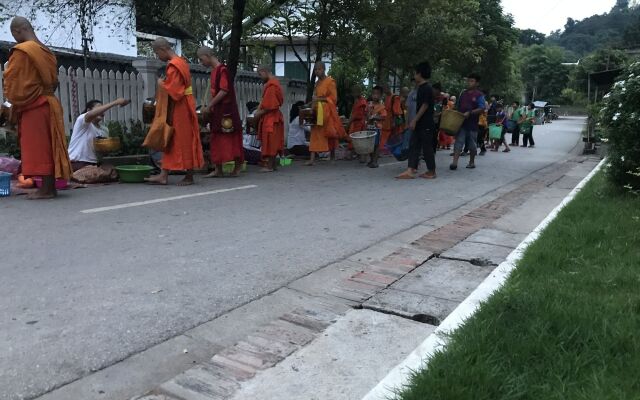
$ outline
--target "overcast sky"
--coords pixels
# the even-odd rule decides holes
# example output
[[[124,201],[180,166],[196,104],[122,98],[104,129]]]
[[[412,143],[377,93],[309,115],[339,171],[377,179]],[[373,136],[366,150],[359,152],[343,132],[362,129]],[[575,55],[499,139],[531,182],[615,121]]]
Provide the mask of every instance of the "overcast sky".
[[[566,22],[567,18],[571,17],[576,20],[580,20],[593,15],[608,12],[615,4],[617,0],[537,0],[533,1],[521,0],[502,0],[504,11],[513,15],[516,27],[523,29],[534,29],[540,32],[547,34],[557,29],[562,29]]]

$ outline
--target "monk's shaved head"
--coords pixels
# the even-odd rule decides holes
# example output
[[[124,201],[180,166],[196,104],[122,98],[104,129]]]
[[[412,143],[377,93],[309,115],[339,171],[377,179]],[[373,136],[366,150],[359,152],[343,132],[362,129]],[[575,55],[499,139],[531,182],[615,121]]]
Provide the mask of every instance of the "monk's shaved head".
[[[199,60],[201,64],[205,66],[214,68],[218,66],[219,62],[218,58],[214,51],[210,48],[205,46],[201,46],[197,51],[197,55]]]
[[[314,65],[314,73],[317,78],[322,79],[326,76],[326,67],[325,63],[321,61],[317,61]]]
[[[162,37],[157,37],[152,43],[152,47],[155,49],[172,49],[172,45],[171,44],[166,38]]]
[[[167,62],[176,56],[171,43],[167,39],[163,37],[157,37],[152,43],[152,47],[154,52],[161,61]]]
[[[33,31],[33,27],[29,20],[27,18],[19,16],[17,16],[11,21],[10,28],[12,30],[17,28],[26,29]]]
[[[37,38],[34,32],[34,29],[32,25],[29,20],[21,16],[17,16],[11,21],[10,28],[12,34],[16,42],[20,43],[31,40],[37,41]]]
[[[263,64],[258,67],[257,71],[260,77],[265,83],[271,79],[273,70],[271,65],[267,64]]]
[[[205,46],[201,46],[197,51],[197,55],[202,55],[210,57],[215,56],[213,49],[210,49],[212,48]]]

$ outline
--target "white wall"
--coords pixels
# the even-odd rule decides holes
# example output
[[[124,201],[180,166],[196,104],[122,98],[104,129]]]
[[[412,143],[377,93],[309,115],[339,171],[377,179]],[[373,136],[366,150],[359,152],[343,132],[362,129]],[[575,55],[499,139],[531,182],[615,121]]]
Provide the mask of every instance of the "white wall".
[[[45,11],[33,9],[33,0],[9,0],[5,3],[10,15],[21,15],[30,19],[40,40],[49,46],[72,49],[82,52],[82,43],[79,25],[75,19],[75,9],[68,7],[60,13],[53,15]],[[98,24],[92,28],[94,41],[91,45],[91,51],[95,52],[108,53],[133,57],[137,56],[135,29],[135,17],[131,19],[131,13],[128,7],[122,6],[108,6],[96,14],[95,20]],[[0,24],[0,40],[10,42],[14,41],[9,29],[10,19]]]
[[[285,47],[281,45],[278,45],[275,50],[275,62],[276,70],[275,72],[276,76],[284,76],[284,67],[283,62],[298,62],[299,60],[296,56],[296,52],[305,61],[307,57],[307,47],[303,45],[295,46],[295,50],[290,46],[286,46],[286,55],[285,52]],[[328,72],[330,72],[332,58],[332,54],[329,52],[323,55],[322,59],[325,63]],[[311,50],[311,60],[315,60],[315,46],[312,45]],[[313,61],[310,64],[311,67],[313,65]]]

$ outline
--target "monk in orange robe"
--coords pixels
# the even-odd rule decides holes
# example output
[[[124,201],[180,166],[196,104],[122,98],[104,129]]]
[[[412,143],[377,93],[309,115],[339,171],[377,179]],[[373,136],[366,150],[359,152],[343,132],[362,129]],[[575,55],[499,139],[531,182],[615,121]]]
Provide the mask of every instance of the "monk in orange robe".
[[[11,50],[7,68],[4,73],[4,96],[12,105],[13,111],[17,116],[18,135],[21,149],[22,173],[25,177],[42,176],[42,186],[38,191],[28,196],[29,199],[49,199],[56,196],[55,182],[56,178],[69,180],[72,170],[67,151],[67,142],[64,127],[62,106],[53,93],[58,86],[56,58],[53,53],[39,41],[30,22],[22,17],[15,17],[10,24],[11,33],[18,44]]]
[[[357,85],[352,88],[352,94],[355,100],[352,109],[348,126],[348,133],[349,135],[353,133],[366,130],[367,126],[367,112],[368,106],[366,98],[362,94],[362,90],[360,86]],[[351,141],[349,144],[349,150],[353,153],[353,147]],[[364,162],[362,157],[360,161]]]
[[[174,131],[171,141],[163,153],[162,162],[162,171],[159,175],[146,179],[149,183],[165,185],[168,183],[168,176],[170,171],[187,171],[184,179],[177,184],[181,187],[194,184],[193,173],[193,168],[203,168],[204,162],[195,102],[192,93],[190,68],[186,60],[176,55],[167,39],[159,38],[153,42],[152,47],[158,58],[162,61],[168,62],[165,79],[159,79],[158,84],[168,93],[172,110],[171,121]]]
[[[273,76],[270,66],[262,66],[258,68],[258,73],[264,83],[262,100],[254,117],[258,120],[258,135],[261,142],[261,152],[264,162],[261,172],[272,172],[277,169],[276,160],[276,156],[282,154],[284,147],[284,119],[280,109],[284,102],[284,94],[282,88],[278,79]]]
[[[315,111],[316,109],[317,123],[311,127],[311,136],[309,150],[311,153],[310,161],[304,164],[310,166],[314,165],[317,153],[326,152],[331,152],[331,160],[335,160],[335,151],[339,139],[346,137],[346,133],[338,114],[337,107],[337,87],[334,79],[326,75],[326,65],[322,62],[317,62],[314,66],[314,73],[318,80],[314,91],[313,104]]]
[[[393,94],[389,86],[385,84],[384,88],[385,100],[386,117],[383,123],[381,140],[380,141],[380,149],[383,149],[388,139],[391,135],[395,135],[401,133],[402,123],[398,123],[404,118],[404,112],[402,108],[402,102],[400,96]]]
[[[350,118],[349,123],[349,134],[356,132],[362,131],[366,130],[367,126],[367,113],[368,105],[366,99],[362,94],[362,89],[358,86],[353,86],[352,93],[355,99]]]
[[[382,138],[381,132],[383,131],[384,123],[388,116],[385,104],[382,102],[383,88],[379,86],[375,86],[372,91],[371,98],[371,102],[369,103],[367,112],[368,126],[375,126],[378,133],[375,144],[374,151],[370,156],[370,161],[367,165],[371,168],[378,168],[378,161],[380,150],[379,144]]]

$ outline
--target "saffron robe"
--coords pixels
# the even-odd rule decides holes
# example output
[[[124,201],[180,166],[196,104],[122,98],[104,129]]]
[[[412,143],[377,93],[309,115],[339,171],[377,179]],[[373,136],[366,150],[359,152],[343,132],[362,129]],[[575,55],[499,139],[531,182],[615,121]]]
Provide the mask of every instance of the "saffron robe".
[[[367,113],[368,105],[366,100],[364,97],[360,96],[356,101],[353,106],[351,116],[351,122],[349,128],[349,134],[360,131],[366,130],[367,126]]]
[[[211,73],[211,95],[213,99],[221,90],[227,93],[220,102],[214,106],[213,112],[211,116],[211,138],[210,143],[211,161],[214,165],[218,165],[237,160],[244,162],[244,154],[242,130],[242,126],[237,105],[234,85],[230,80],[228,71],[225,65],[219,64]],[[233,132],[223,132],[221,122],[224,116],[233,119]]]
[[[162,85],[167,92],[172,102],[172,125],[174,129],[173,138],[163,153],[162,168],[168,170],[190,170],[196,168],[202,168],[204,164],[200,135],[195,103],[192,93],[190,68],[188,63],[182,57],[174,57],[169,61],[166,71],[166,78]]]
[[[13,106],[18,119],[18,133],[21,150],[22,174],[27,177],[34,176],[54,176],[55,178],[70,179],[72,169],[67,150],[67,141],[64,129],[63,112],[60,102],[54,94],[58,84],[56,58],[50,50],[40,43],[33,41],[27,41],[16,45],[11,51],[7,68],[4,73],[4,96]]]
[[[337,89],[336,84],[333,78],[328,76],[317,82],[314,93],[315,97],[323,97],[326,101],[319,101],[317,107],[322,107],[322,124],[312,125],[309,151],[314,152],[325,152],[336,149],[338,143],[338,139],[346,136],[346,133],[338,115],[337,106]],[[317,114],[320,114],[318,110]]]
[[[272,78],[264,85],[262,100],[258,109],[266,111],[261,117],[258,124],[258,133],[261,144],[261,153],[263,157],[273,157],[282,153],[284,146],[284,119],[280,108],[284,102],[284,94],[281,86],[279,82],[276,78]]]
[[[402,132],[400,126],[394,126],[398,117],[403,117],[404,113],[400,96],[396,95],[390,95],[385,98],[386,117],[382,126],[382,132],[380,144],[380,148],[383,149],[389,137]]]

